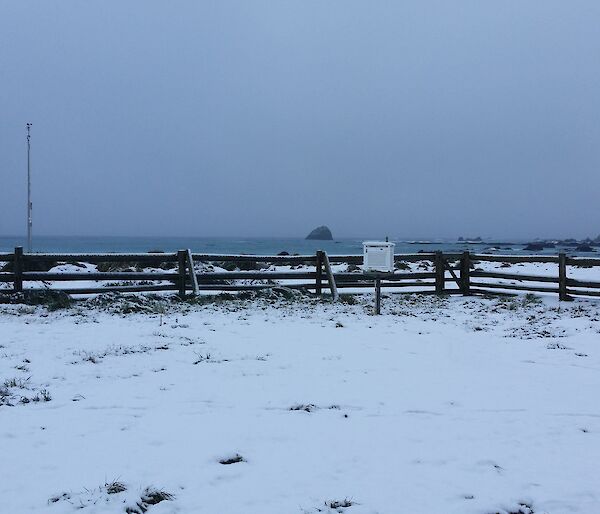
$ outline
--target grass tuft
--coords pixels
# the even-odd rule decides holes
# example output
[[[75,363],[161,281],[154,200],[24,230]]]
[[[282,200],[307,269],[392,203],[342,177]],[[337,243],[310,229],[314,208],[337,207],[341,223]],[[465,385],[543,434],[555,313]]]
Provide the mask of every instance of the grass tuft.
[[[172,494],[162,490],[151,487],[147,487],[143,492],[140,499],[134,507],[126,507],[125,512],[128,514],[143,514],[147,512],[151,506],[158,504],[164,501],[171,501],[175,498]]]
[[[310,412],[308,413],[315,411],[317,408],[317,406],[313,404],[298,404],[298,405],[291,406],[289,410],[294,411],[301,411]]]
[[[519,503],[518,508],[517,510],[503,511],[506,514],[535,514],[535,512],[531,504],[527,503]],[[495,510],[494,514],[501,514],[500,512],[496,511]]]
[[[148,505],[155,505],[163,501],[171,501],[174,499],[174,495],[165,491],[151,488],[146,488],[142,496],[142,501]]]
[[[240,454],[236,454],[235,456],[219,460],[219,463],[223,465],[229,465],[241,462],[245,462],[245,459]]]
[[[127,488],[123,483],[116,480],[114,481],[109,483],[105,483],[104,487],[105,487],[107,494],[111,495],[112,494],[117,494],[123,492],[127,490]]]
[[[26,304],[31,305],[43,305],[50,311],[55,311],[61,309],[67,309],[71,307],[73,303],[72,298],[67,294],[63,292],[48,289],[44,291],[38,291],[24,292],[24,299]]]
[[[332,509],[341,512],[346,508],[350,507],[356,503],[350,499],[346,498],[342,500],[330,500],[323,503],[327,509]],[[322,512],[322,509],[316,509],[320,512]]]

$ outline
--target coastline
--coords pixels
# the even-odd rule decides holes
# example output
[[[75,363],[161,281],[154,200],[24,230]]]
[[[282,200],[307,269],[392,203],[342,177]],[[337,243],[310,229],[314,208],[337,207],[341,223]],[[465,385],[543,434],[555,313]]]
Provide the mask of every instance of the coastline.
[[[186,248],[198,253],[225,254],[276,255],[282,252],[305,255],[313,254],[318,250],[324,250],[333,255],[362,255],[362,241],[384,239],[383,237],[347,238],[338,238],[330,241],[308,240],[301,238],[264,238],[222,237],[179,237],[157,236],[146,237],[138,236],[34,236],[33,245],[33,252],[62,253],[143,253],[156,250],[171,251]],[[600,252],[600,246],[592,247],[593,252],[578,252],[575,242],[562,245],[550,243],[555,246],[534,251],[524,250],[530,241],[514,239],[507,242],[498,239],[459,241],[451,239],[391,239],[395,246],[395,254],[440,251],[451,253],[460,253],[464,251],[483,253],[514,255],[555,255],[562,251],[572,256],[592,256]],[[16,246],[26,247],[26,238],[21,236],[0,236],[0,252],[12,252]]]

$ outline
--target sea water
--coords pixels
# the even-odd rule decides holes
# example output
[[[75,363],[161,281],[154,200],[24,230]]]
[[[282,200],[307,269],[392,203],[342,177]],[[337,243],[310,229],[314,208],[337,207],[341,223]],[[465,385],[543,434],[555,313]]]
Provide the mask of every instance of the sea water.
[[[362,255],[362,242],[366,240],[377,240],[377,238],[344,238],[331,241],[317,241],[298,238],[238,238],[228,237],[218,238],[196,237],[164,237],[152,236],[146,237],[82,236],[34,236],[33,241],[33,251],[43,253],[99,253],[108,252],[131,253],[157,251],[173,252],[180,249],[190,249],[196,253],[274,255],[284,252],[304,255],[313,254],[318,250],[323,250],[332,255]],[[464,242],[453,240],[390,240],[396,244],[394,253],[411,253],[441,251],[452,253],[467,251],[478,253],[484,253],[513,255],[528,254],[555,254],[559,251],[564,251],[572,255],[578,253],[572,248],[552,248],[534,252],[524,251],[525,241],[506,241],[492,240],[472,242]],[[12,252],[16,246],[27,246],[25,237],[0,236],[0,252]]]

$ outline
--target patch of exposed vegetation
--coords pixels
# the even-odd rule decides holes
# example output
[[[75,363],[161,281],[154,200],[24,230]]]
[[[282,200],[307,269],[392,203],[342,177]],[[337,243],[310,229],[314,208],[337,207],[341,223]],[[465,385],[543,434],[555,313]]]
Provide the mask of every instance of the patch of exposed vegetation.
[[[525,503],[519,503],[517,509],[518,510],[506,510],[494,511],[493,514],[536,514],[531,504]]]
[[[235,304],[243,305],[249,302],[260,300],[266,300],[270,302],[281,301],[283,300],[297,302],[316,298],[315,296],[301,290],[280,286],[275,286],[261,290],[243,291],[236,293],[221,293],[213,295],[208,295],[190,296],[185,299],[185,303],[192,305],[212,305]]]
[[[344,293],[339,295],[339,301],[344,304],[349,305],[356,305],[360,302],[359,301],[356,295],[348,294]]]
[[[108,262],[100,263],[96,266],[97,272],[140,272],[147,271],[148,267],[147,263],[127,261],[129,262]],[[171,270],[177,268],[177,262],[162,262],[156,265],[156,268],[164,270]]]
[[[221,362],[220,361],[213,359],[212,355],[209,353],[201,354],[203,353],[196,353],[197,357],[197,358],[193,363],[193,365],[196,365],[205,362],[213,363],[217,362]]]
[[[542,305],[542,299],[538,296],[528,292],[525,296],[503,296],[495,298],[494,299],[498,308],[511,311],[516,311],[530,308],[534,308]]]
[[[44,388],[38,388],[30,382],[30,377],[24,379],[15,377],[4,381],[0,386],[0,406],[13,406],[18,403],[22,405],[31,403],[48,402],[52,400],[50,392]]]
[[[163,490],[157,489],[152,487],[148,487],[143,492],[140,499],[135,506],[126,507],[125,512],[128,514],[143,514],[147,512],[151,506],[156,505],[164,501],[171,501],[174,499],[174,495]]]
[[[292,406],[289,410],[293,411],[297,411],[312,412],[316,410],[317,406],[313,404],[299,404]]]
[[[47,290],[36,292],[25,292],[24,295],[25,303],[29,305],[43,305],[50,311],[69,308],[73,305],[73,301],[69,295],[61,291],[56,291],[48,289]]]
[[[104,484],[104,486],[107,494],[111,495],[112,494],[117,494],[123,492],[127,490],[127,487],[121,482],[117,480]]]
[[[5,294],[0,295],[0,303],[9,304],[23,304],[31,306],[45,306],[49,311],[53,311],[70,308],[73,304],[72,298],[64,292],[48,289],[41,291],[26,291],[17,293]],[[22,312],[25,313],[32,313],[30,312]]]
[[[224,458],[219,460],[219,463],[223,465],[229,465],[242,462],[246,462],[242,455],[236,453],[234,456]]]
[[[39,259],[33,258],[28,256],[28,258],[22,262],[24,272],[48,272],[54,267],[58,265],[58,262],[44,259]],[[0,271],[5,272],[14,272],[14,261],[8,261],[0,270]]]
[[[317,508],[316,510],[319,512],[324,512],[334,510],[338,512],[338,513],[342,513],[346,508],[350,507],[356,503],[353,500],[346,498],[342,500],[329,500],[324,502],[324,508]]]
[[[123,356],[128,355],[148,353],[161,350],[169,350],[168,346],[163,344],[163,345],[154,346],[138,345],[134,346],[118,345],[109,346],[102,351],[94,352],[87,351],[85,350],[72,352],[74,355],[80,358],[80,360],[73,362],[89,362],[93,364],[99,364],[105,357],[114,356]]]
[[[96,308],[116,314],[131,314],[135,313],[156,314],[165,314],[169,305],[172,303],[171,297],[166,297],[154,294],[140,295],[124,295],[116,293],[105,293],[82,302],[82,306],[89,308]]]
[[[66,502],[71,504],[77,509],[83,509],[87,507],[96,505],[101,502],[108,502],[112,500],[122,504],[128,500],[118,496],[128,490],[126,484],[118,480],[116,480],[95,488],[86,488],[82,491],[78,493],[74,493],[64,492],[49,498],[48,503],[51,504],[61,502]],[[153,506],[165,501],[171,501],[175,498],[173,494],[151,486],[145,488],[140,495],[139,500],[124,508],[125,514],[145,514]]]
[[[228,271],[251,271],[260,270],[269,266],[265,263],[259,263],[253,260],[235,260],[233,261],[225,261],[215,262],[212,264]]]
[[[310,413],[320,409],[337,410],[341,409],[339,405],[331,405],[327,407],[320,407],[314,404],[296,404],[289,408],[290,411],[301,411]]]

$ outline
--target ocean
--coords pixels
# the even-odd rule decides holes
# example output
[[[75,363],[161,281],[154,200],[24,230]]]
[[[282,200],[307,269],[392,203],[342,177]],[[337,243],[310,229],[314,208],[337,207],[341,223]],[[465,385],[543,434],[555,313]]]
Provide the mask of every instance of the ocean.
[[[217,238],[195,237],[122,237],[102,236],[94,237],[82,236],[34,236],[33,241],[33,251],[43,253],[101,253],[106,252],[133,253],[160,250],[168,252],[189,248],[196,253],[274,255],[284,251],[290,254],[313,254],[318,250],[324,250],[331,255],[362,255],[362,241],[374,239],[346,238],[329,241],[315,241],[298,238],[239,238],[229,237]],[[396,244],[395,253],[407,253],[430,252],[438,250],[452,253],[466,251],[478,253],[492,253],[512,255],[529,254],[555,254],[562,250],[571,255],[579,254],[571,247],[556,247],[533,252],[524,250],[525,241],[510,241],[488,240],[477,242],[464,242],[440,239],[415,241],[390,239]],[[26,249],[26,238],[17,236],[0,236],[0,252],[12,252],[15,246],[22,246]]]

